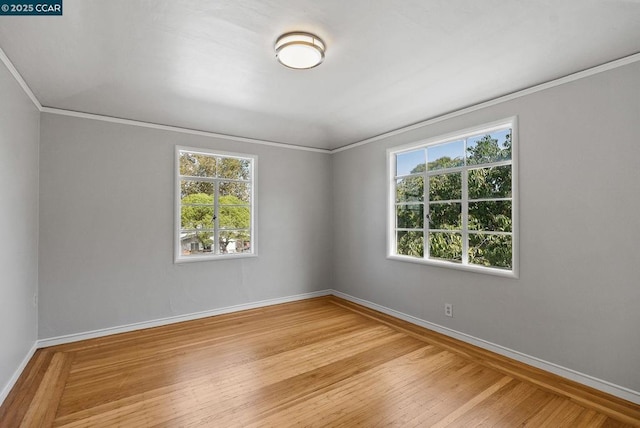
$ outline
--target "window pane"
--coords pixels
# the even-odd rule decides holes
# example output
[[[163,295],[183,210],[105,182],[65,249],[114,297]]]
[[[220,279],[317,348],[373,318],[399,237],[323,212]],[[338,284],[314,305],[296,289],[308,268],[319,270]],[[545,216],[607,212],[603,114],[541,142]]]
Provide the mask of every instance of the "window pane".
[[[462,140],[427,147],[428,169],[433,170],[462,166],[464,163],[464,141]]]
[[[505,130],[496,131],[492,133],[474,137],[468,139],[467,144],[467,164],[470,165],[494,162],[511,159],[511,149],[512,145],[511,138],[511,129],[503,129]]]
[[[458,233],[434,232],[429,233],[429,248],[430,258],[431,258],[461,262],[462,258],[462,236]]]
[[[222,229],[246,229],[250,228],[251,223],[250,208],[245,206],[240,207],[236,206],[231,206],[219,205],[219,227]]]
[[[497,198],[512,197],[512,170],[511,165],[506,165],[498,167],[471,169],[468,174],[468,194],[470,199]]]
[[[423,228],[424,220],[424,204],[413,204],[411,205],[401,205],[397,206],[397,228],[419,229]]]
[[[213,229],[214,206],[204,206],[182,205],[181,208],[181,229]]]
[[[251,161],[248,159],[242,159],[226,157],[219,158],[218,176],[222,178],[250,180],[251,165]]]
[[[508,235],[474,234],[469,234],[469,263],[478,265],[511,269],[512,267],[512,237]]]
[[[453,173],[449,174],[443,174],[431,176],[429,178],[429,201],[450,200],[454,200],[461,199],[462,195],[461,177],[461,173]]]
[[[238,253],[251,252],[251,238],[249,230],[243,231],[221,231],[219,237],[219,248],[221,254],[233,254]]]
[[[396,254],[401,255],[405,255],[422,258],[424,253],[423,244],[423,232],[403,231],[397,231],[397,245]]]
[[[425,172],[425,153],[423,149],[414,151],[400,154],[396,154],[396,175],[399,176],[406,175],[414,173]]]
[[[424,178],[421,176],[415,176],[413,177],[406,177],[406,178],[397,180],[396,187],[396,202],[424,201]]]
[[[204,177],[215,177],[216,173],[216,157],[205,155],[186,152],[180,152],[180,175]]]
[[[182,233],[180,238],[181,252],[183,256],[196,255],[209,254],[212,252],[214,231],[199,231],[197,232],[186,232]]]
[[[462,226],[461,213],[461,203],[446,203],[442,204],[439,203],[435,204],[430,204],[429,219],[429,229],[439,229],[460,230]]]
[[[468,226],[470,230],[478,230],[512,232],[512,201],[484,201],[482,202],[469,202],[469,213]]]
[[[250,187],[249,183],[235,182],[227,182],[221,181],[219,184],[219,198],[220,204],[224,204],[228,205],[235,204],[249,204],[251,196]]]
[[[177,153],[178,168],[177,177],[180,181],[180,187],[176,196],[180,211],[179,235],[176,262],[184,258],[199,256],[210,260],[228,253],[253,253],[252,238],[255,216],[253,211],[254,171],[256,161],[251,155],[212,153],[195,148],[181,148]]]
[[[213,203],[213,196],[215,185],[210,182],[197,181],[181,180],[181,198],[183,199],[189,196],[198,194],[209,195],[211,199],[211,203]]]

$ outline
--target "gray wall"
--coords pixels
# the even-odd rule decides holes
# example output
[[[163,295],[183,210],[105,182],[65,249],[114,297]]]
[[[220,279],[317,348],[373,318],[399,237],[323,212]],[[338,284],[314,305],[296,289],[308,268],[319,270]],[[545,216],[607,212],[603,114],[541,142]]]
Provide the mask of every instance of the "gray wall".
[[[3,237],[0,300],[0,385],[5,385],[35,340],[37,321],[32,299],[37,287],[39,247],[39,337],[46,338],[331,288],[635,390],[640,390],[640,310],[640,265],[638,256],[640,196],[640,62],[330,156],[42,113],[40,140],[40,243],[38,247],[38,113],[6,70],[0,69],[1,228]],[[400,262],[385,259],[386,148],[512,116],[519,115],[520,169],[520,280]],[[257,154],[259,158],[259,258],[179,264],[173,264],[173,160],[175,144]],[[454,304],[454,318],[444,317],[443,303]]]
[[[265,146],[43,113],[40,159],[40,275],[39,338],[45,338],[208,310],[244,303],[327,289],[332,282],[331,256],[328,252],[331,236],[331,157],[325,154]],[[259,258],[173,264],[174,162],[174,145],[202,147],[258,155]]]
[[[334,155],[334,185],[335,249],[335,288],[346,293],[640,392],[640,62],[533,94]],[[519,115],[520,169],[520,276],[518,280],[385,259],[386,148],[513,116]],[[444,317],[444,302],[453,304],[454,318]]]
[[[37,331],[37,311],[33,300],[38,288],[38,170],[39,112],[4,65],[0,62],[0,237],[0,354],[0,396],[18,367],[36,341]]]

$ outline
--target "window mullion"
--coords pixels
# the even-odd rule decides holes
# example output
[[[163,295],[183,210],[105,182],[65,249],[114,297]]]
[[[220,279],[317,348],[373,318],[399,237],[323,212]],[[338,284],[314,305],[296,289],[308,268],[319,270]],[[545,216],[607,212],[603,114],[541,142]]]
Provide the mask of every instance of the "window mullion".
[[[214,190],[214,240],[213,244],[214,250],[214,254],[218,255],[220,254],[219,243],[219,185],[219,181],[216,180]]]
[[[424,195],[423,198],[424,205],[423,212],[424,217],[423,220],[423,259],[430,259],[429,248],[430,250],[429,241],[429,231],[431,227],[429,214],[430,210],[429,187],[428,164],[428,156],[426,147],[424,150],[425,167],[425,171],[423,173],[423,191]]]
[[[461,208],[462,220],[462,265],[468,265],[469,263],[468,253],[469,247],[468,220],[468,168],[465,167],[461,173],[462,189],[462,204]],[[465,154],[466,152],[466,139],[465,141]],[[466,158],[465,163],[466,165]]]

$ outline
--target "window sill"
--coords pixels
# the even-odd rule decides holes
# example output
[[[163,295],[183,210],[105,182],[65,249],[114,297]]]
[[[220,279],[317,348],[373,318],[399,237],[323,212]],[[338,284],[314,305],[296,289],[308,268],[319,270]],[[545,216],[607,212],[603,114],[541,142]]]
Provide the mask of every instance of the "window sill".
[[[421,259],[408,256],[388,255],[387,259],[391,260],[428,265],[435,266],[443,268],[459,270],[503,277],[515,279],[519,278],[518,274],[516,269],[512,270],[506,270],[479,266],[465,265],[444,261]]]
[[[197,262],[210,261],[220,261],[232,259],[252,258],[256,258],[258,255],[254,253],[250,254],[239,253],[237,254],[214,255],[208,256],[201,256],[183,257],[179,257],[175,258],[174,263],[178,264],[185,263]]]

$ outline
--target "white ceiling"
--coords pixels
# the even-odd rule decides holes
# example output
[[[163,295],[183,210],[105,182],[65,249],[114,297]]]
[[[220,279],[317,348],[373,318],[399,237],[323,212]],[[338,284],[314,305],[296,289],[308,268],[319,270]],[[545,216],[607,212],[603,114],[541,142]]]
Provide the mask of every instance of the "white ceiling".
[[[63,17],[0,17],[0,45],[43,106],[97,114],[298,145],[332,149],[604,63],[640,52],[640,0],[224,0],[178,1],[162,0],[65,0]],[[280,34],[295,30],[313,31],[327,43],[326,61],[314,70],[296,71],[281,66],[274,58],[273,43]]]

